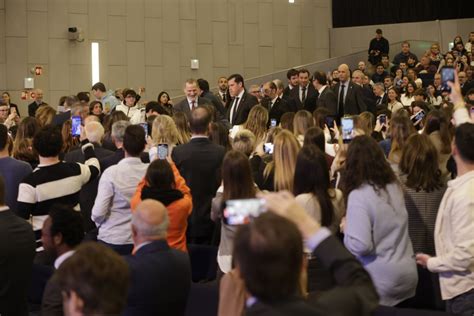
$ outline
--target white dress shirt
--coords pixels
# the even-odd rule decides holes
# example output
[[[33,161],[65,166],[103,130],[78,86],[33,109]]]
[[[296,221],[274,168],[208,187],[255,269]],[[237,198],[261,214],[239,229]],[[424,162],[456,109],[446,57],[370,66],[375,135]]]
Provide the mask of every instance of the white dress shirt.
[[[132,214],[130,207],[130,201],[136,190],[138,184],[145,174],[149,164],[142,163],[139,157],[129,157],[123,159],[116,165],[110,167],[105,170],[100,180],[97,195],[92,212],[91,218],[99,229],[98,239],[107,243],[115,245],[119,245],[132,244],[131,223]]]
[[[64,253],[55,259],[54,264],[55,269],[58,269],[63,262],[74,254],[74,250],[71,250]]]

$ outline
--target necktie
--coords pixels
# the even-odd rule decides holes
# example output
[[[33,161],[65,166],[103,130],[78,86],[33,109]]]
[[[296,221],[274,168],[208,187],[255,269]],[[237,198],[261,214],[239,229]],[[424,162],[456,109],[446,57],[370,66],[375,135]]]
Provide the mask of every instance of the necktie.
[[[306,87],[302,87],[302,94],[301,103],[305,104],[304,103],[306,98]]]
[[[222,95],[222,99],[225,104],[226,101],[226,93],[223,93]]]
[[[195,100],[191,101],[191,109],[193,110],[195,107],[195,101],[193,101]]]
[[[233,109],[232,114],[232,124],[233,126],[236,118],[236,115],[238,107],[239,98],[237,97],[236,96]]]
[[[344,114],[344,92],[345,86],[346,85],[342,84],[341,85],[338,104],[338,113],[339,117],[342,117]]]
[[[381,104],[382,97],[378,96],[377,99],[377,100],[376,104],[379,105]]]

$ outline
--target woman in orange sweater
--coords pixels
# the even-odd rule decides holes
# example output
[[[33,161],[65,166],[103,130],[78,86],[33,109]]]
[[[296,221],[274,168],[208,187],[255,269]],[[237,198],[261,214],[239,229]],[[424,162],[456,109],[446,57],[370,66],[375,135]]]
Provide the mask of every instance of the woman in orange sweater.
[[[140,182],[134,195],[131,201],[131,209],[133,213],[136,207],[142,200],[149,199],[153,199],[159,201],[165,205],[168,211],[169,222],[167,240],[170,247],[187,252],[186,241],[187,220],[192,210],[192,199],[191,192],[184,179],[180,174],[174,163],[170,163],[166,160],[157,159],[150,164],[144,179]]]

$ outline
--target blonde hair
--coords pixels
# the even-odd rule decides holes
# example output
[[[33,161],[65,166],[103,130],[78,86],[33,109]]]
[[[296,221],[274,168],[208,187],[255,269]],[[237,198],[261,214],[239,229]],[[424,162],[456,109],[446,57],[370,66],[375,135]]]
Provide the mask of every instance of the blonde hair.
[[[56,114],[56,112],[51,106],[45,105],[41,105],[37,110],[35,116],[36,120],[37,120],[40,127],[43,127],[52,123],[54,118]]]
[[[176,125],[172,118],[166,115],[159,115],[154,119],[152,127],[152,137],[153,141],[157,144],[163,142],[169,144],[175,145],[179,143],[183,144],[183,141],[177,130]]]
[[[191,138],[191,134],[189,126],[189,122],[186,115],[182,112],[178,112],[174,113],[173,118],[174,121],[179,135],[179,139],[181,139],[180,144],[188,143],[189,142]]]
[[[256,141],[255,135],[250,131],[245,129],[242,129],[236,134],[233,140],[233,143],[232,148],[235,150],[242,152],[247,156],[251,155],[255,149]]]
[[[250,111],[248,117],[246,121],[243,125],[243,128],[251,131],[255,136],[258,142],[265,139],[267,131],[267,126],[269,118],[269,114],[267,109],[260,105],[255,105]]]
[[[275,191],[288,190],[293,193],[294,172],[295,171],[297,156],[300,149],[300,144],[294,135],[290,131],[284,130],[275,135],[274,142],[273,161],[268,164],[267,165],[264,171],[264,177],[267,178],[274,170],[274,187]]]
[[[293,132],[295,136],[303,135],[304,136],[307,130],[315,125],[313,117],[311,113],[305,110],[299,110],[295,115],[293,119]]]
[[[371,136],[373,129],[374,115],[370,112],[366,111],[364,112],[363,112],[357,116],[355,116],[356,120],[355,119],[355,124],[356,128],[361,130],[362,131],[364,135]]]

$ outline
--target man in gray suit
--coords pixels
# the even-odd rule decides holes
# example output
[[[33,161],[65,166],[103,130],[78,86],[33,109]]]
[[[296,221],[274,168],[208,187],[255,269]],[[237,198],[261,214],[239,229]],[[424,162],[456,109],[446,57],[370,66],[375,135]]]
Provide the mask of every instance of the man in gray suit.
[[[184,92],[186,98],[181,101],[175,105],[174,104],[174,109],[179,112],[184,112],[189,118],[193,109],[201,105],[207,105],[212,106],[211,102],[205,98],[199,97],[199,91],[197,81],[194,79],[189,79],[185,81]]]

